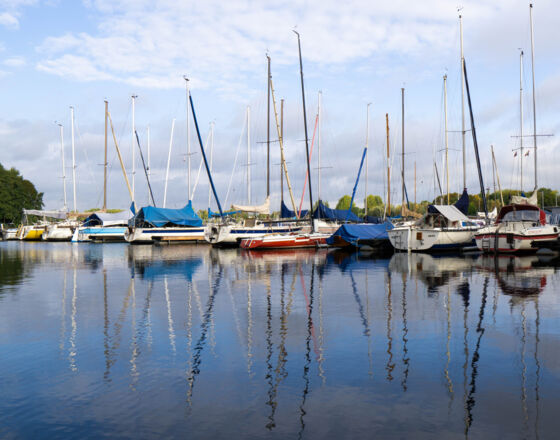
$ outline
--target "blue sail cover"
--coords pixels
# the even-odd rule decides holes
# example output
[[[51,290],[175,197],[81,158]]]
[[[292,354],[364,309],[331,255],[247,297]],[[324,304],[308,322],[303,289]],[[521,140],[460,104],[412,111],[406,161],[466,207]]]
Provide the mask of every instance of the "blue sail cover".
[[[343,224],[331,237],[327,238],[327,244],[331,245],[335,244],[335,237],[339,237],[347,243],[358,248],[360,245],[360,241],[364,242],[369,241],[369,242],[379,240],[389,240],[388,233],[387,231],[393,229],[393,224],[387,220],[383,223],[373,224]]]
[[[186,226],[197,227],[202,225],[202,220],[194,211],[190,200],[186,206],[180,209],[159,208],[150,206],[141,208],[136,216],[136,224],[143,221],[150,224],[155,227],[171,226],[175,225],[180,226]]]
[[[290,218],[295,218],[296,216],[295,212],[291,210],[285,205],[284,201],[282,201],[281,204],[281,213],[280,217],[285,219]],[[301,212],[301,216],[299,217],[304,217],[308,214],[308,210],[302,210]]]
[[[318,206],[313,213],[313,218],[318,219],[318,218],[330,220],[345,221],[360,223],[362,220],[353,213],[346,210],[342,210],[332,209],[326,206],[320,200]]]
[[[469,197],[466,188],[465,188],[461,196],[458,201],[454,204],[455,207],[465,215],[468,215],[469,199]]]

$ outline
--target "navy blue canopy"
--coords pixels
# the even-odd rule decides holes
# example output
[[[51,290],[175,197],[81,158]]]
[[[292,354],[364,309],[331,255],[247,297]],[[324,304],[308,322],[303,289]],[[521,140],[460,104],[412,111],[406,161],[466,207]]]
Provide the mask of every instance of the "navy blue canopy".
[[[335,244],[335,237],[340,237],[347,243],[356,247],[359,247],[359,242],[362,241],[362,242],[376,240],[387,240],[389,239],[387,231],[393,229],[393,224],[387,220],[383,223],[373,224],[345,224],[339,227],[339,228],[331,237],[327,238],[327,243],[331,245]]]
[[[322,201],[319,201],[317,209],[313,213],[313,218],[318,219],[318,218],[330,220],[357,222],[357,223],[361,222],[361,219],[351,212],[350,213],[346,210],[331,209],[323,204]]]
[[[295,218],[296,216],[295,212],[291,210],[285,205],[284,201],[282,201],[281,204],[281,213],[280,217],[285,219],[290,218]],[[301,213],[300,217],[304,217],[308,214],[308,210],[302,210]]]
[[[190,200],[186,206],[180,209],[158,208],[150,206],[141,208],[135,218],[137,224],[141,222],[145,222],[157,227],[170,226],[174,225],[183,226],[188,226],[197,227],[202,225],[202,220],[194,211]]]

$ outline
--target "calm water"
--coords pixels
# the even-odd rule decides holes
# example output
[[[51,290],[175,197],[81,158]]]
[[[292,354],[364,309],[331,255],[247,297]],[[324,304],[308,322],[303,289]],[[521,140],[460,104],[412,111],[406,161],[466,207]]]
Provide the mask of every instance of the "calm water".
[[[329,439],[352,438],[557,438],[560,427],[560,321],[559,260],[551,257],[493,258],[477,256],[470,258],[399,254],[385,259],[323,251],[261,253],[215,250],[205,246],[146,246],[2,242],[0,250],[0,438],[300,438]]]

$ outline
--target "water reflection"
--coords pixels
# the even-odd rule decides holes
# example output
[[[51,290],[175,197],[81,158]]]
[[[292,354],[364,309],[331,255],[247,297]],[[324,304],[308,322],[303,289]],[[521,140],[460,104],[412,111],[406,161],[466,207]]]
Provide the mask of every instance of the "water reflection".
[[[200,246],[21,246],[1,246],[0,256],[23,274],[18,278],[0,276],[0,293],[8,286],[15,295],[0,296],[0,354],[5,361],[0,385],[7,395],[0,407],[0,426],[12,426],[11,437],[31,436],[21,426],[24,414],[31,414],[31,425],[44,425],[47,416],[36,408],[56,395],[60,409],[47,415],[56,421],[68,417],[66,436],[79,436],[83,415],[75,406],[76,399],[85,399],[97,427],[111,426],[117,436],[126,436],[138,414],[147,437],[180,436],[185,428],[204,436],[226,437],[234,430],[255,438],[359,438],[376,431],[383,437],[405,437],[419,430],[432,436],[477,438],[502,436],[532,438],[552,436],[557,425],[551,410],[560,404],[559,365],[554,354],[558,341],[557,323],[560,312],[554,286],[558,283],[557,258],[549,256],[497,257],[489,255],[435,257],[431,255],[398,253],[390,258],[320,250],[272,252],[221,251]],[[34,373],[40,365],[49,365],[49,382]],[[31,348],[38,337],[45,349]],[[6,347],[18,345],[17,356]],[[26,386],[14,386],[10,376]]]

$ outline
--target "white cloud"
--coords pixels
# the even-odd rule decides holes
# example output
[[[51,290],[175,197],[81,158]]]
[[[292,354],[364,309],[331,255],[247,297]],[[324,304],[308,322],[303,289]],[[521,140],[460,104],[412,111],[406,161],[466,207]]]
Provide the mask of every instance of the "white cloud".
[[[19,21],[15,14],[7,12],[2,12],[4,13],[0,13],[0,25],[9,28],[15,29],[19,28]]]
[[[25,58],[20,56],[16,56],[5,59],[3,62],[4,65],[10,67],[20,67],[26,64]]]

